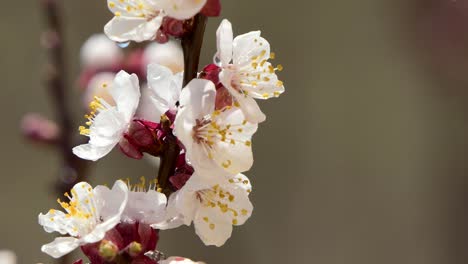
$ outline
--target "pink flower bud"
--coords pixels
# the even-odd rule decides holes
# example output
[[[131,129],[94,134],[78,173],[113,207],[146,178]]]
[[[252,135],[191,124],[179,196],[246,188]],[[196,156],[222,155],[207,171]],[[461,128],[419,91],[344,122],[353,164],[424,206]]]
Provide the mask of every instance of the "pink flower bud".
[[[35,113],[27,113],[23,118],[21,122],[21,132],[26,138],[36,142],[51,144],[56,143],[59,138],[60,130],[56,123],[46,118],[39,114]]]
[[[161,151],[161,142],[158,136],[158,130],[160,130],[159,124],[148,121],[135,119],[132,123],[127,133],[124,134],[124,138],[120,141],[119,145],[122,152],[129,157],[136,159],[140,159],[143,157],[143,153],[147,153],[154,156],[159,156]]]
[[[169,17],[165,17],[163,20],[161,28],[162,28],[162,32],[168,35],[176,37],[181,37],[187,32],[184,26],[184,21]]]

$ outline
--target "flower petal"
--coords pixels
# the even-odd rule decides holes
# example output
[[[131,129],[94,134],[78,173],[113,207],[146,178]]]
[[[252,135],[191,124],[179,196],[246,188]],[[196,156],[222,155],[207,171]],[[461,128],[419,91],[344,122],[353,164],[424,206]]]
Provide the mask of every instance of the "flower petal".
[[[80,246],[79,240],[77,238],[69,237],[58,237],[52,242],[41,247],[42,252],[43,252],[55,258],[59,258],[69,253],[75,249],[79,246]]]
[[[129,194],[129,198],[127,206],[122,216],[122,221],[131,220],[141,222],[150,225],[156,223],[162,222],[165,216],[165,211],[167,200],[166,196],[163,194],[154,190],[150,190],[147,192],[135,192],[131,191]]]
[[[167,15],[176,19],[183,20],[191,18],[197,14],[203,7],[206,3],[207,0],[164,0],[162,2],[163,8]]]
[[[193,79],[182,91],[180,97],[180,107],[175,119],[174,126],[174,132],[178,138],[184,145],[188,153],[194,141],[193,136],[193,128],[195,125],[197,119],[201,119],[205,116],[214,112],[215,106],[216,90],[214,84],[210,81],[198,79]]]
[[[219,166],[231,174],[237,174],[249,170],[253,163],[253,158],[251,138],[256,131],[258,126],[256,123],[251,123],[246,121],[246,117],[241,109],[235,107],[231,109],[221,112],[221,114],[217,116],[215,120],[221,127],[223,133],[225,133],[223,140],[213,146],[212,155],[213,158]]]
[[[201,207],[197,212],[194,221],[195,230],[197,235],[198,235],[205,245],[213,245],[219,247],[223,245],[231,236],[232,232],[232,224],[229,219],[226,218],[226,214],[223,214],[219,209],[210,207]]]
[[[100,146],[93,145],[88,143],[89,144],[83,144],[73,148],[73,153],[77,156],[83,159],[87,160],[96,161],[101,158],[108,154],[114,147],[118,142],[117,141],[114,145]]]
[[[154,223],[150,226],[155,229],[166,230],[176,228],[181,226],[182,225],[190,225],[191,221],[183,216],[178,210],[176,201],[178,197],[179,191],[178,191],[171,194],[167,203],[165,219],[162,221],[158,223]]]
[[[179,100],[182,87],[182,81],[183,77],[182,73],[177,74],[173,74],[171,70],[164,66],[156,64],[150,64],[148,67],[148,83],[151,94],[152,99],[156,102],[155,106],[160,116],[169,110],[174,110],[176,107],[176,102]]]
[[[253,31],[251,32],[237,36],[233,41],[233,64],[239,67],[243,67],[249,65],[254,62],[260,63],[264,60],[268,60],[270,56],[270,46],[267,40],[261,37],[260,38],[261,31]]]
[[[124,71],[120,71],[116,76],[112,85],[110,89],[110,92],[116,104],[118,112],[122,114],[125,122],[128,124],[133,117],[137,109],[140,97],[140,90],[138,78],[135,74],[130,75]]]
[[[68,234],[76,235],[76,233],[72,226],[72,225],[69,224],[70,220],[68,217],[67,219],[65,215],[62,211],[52,210],[45,214],[45,215],[41,213],[38,218],[38,221],[41,226],[43,226],[44,230],[49,233],[56,232],[58,232],[63,235]]]
[[[128,199],[128,193],[129,191],[127,185],[123,181],[119,180],[115,182],[115,183],[112,189],[109,193],[103,193],[96,187],[95,193],[100,195],[103,199],[105,203],[101,210],[100,215],[104,221],[97,225],[92,232],[79,239],[86,243],[94,243],[99,241],[103,239],[107,231],[111,230],[113,228],[120,222],[122,213],[123,213],[127,205]]]
[[[239,105],[243,112],[247,121],[253,123],[260,123],[266,120],[266,117],[260,109],[256,101],[251,97],[246,94],[241,93],[233,87],[231,82],[234,73],[228,70],[222,70],[219,75],[220,79],[222,83],[228,90],[233,96],[239,104]]]
[[[158,30],[161,25],[163,16],[164,15],[160,14],[149,21],[143,17],[133,17],[117,16],[115,17],[105,25],[104,30],[105,34],[112,40],[118,42],[125,42],[130,41],[141,42],[154,39]]]
[[[128,122],[125,121],[123,115],[118,112],[115,107],[111,107],[103,110],[98,113],[94,118],[92,124],[89,129],[90,144],[100,147],[105,147],[109,145],[115,145],[120,139],[128,126]]]
[[[193,117],[197,118],[201,118],[206,115],[210,114],[214,111],[215,105],[216,92],[215,85],[211,81],[199,79],[194,79],[182,90],[180,98],[180,108],[190,108],[190,113],[191,111]]]
[[[217,38],[217,55],[220,60],[222,65],[228,65],[231,61],[233,53],[233,35],[232,24],[226,19],[224,19],[221,23],[217,30],[216,34]]]

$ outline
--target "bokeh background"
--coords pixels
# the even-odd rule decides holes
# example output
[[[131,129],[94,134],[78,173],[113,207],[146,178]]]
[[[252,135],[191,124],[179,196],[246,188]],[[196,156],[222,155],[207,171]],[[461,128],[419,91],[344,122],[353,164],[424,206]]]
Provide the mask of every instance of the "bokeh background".
[[[278,99],[261,103],[268,118],[254,138],[255,165],[248,174],[254,185],[252,199],[256,208],[248,223],[235,231],[232,237],[223,248],[204,247],[191,227],[162,232],[159,249],[169,255],[180,255],[214,264],[247,263],[393,264],[397,263],[426,264],[467,263],[468,259],[468,174],[468,2],[464,0],[372,0],[350,1],[322,0],[301,1],[238,0],[223,2],[223,16],[232,21],[236,35],[261,28],[277,55],[277,61],[286,66],[281,75],[288,91]],[[0,159],[0,248],[15,250],[21,263],[54,263],[52,259],[40,252],[40,246],[53,238],[37,224],[37,214],[55,207],[56,195],[51,185],[58,174],[59,157],[52,149],[30,144],[21,137],[18,127],[21,117],[28,112],[40,112],[47,116],[53,116],[47,94],[42,84],[42,76],[46,55],[39,43],[44,24],[37,1],[5,1],[0,10],[0,51],[0,109],[2,120]],[[78,55],[81,44],[89,35],[99,32],[111,16],[104,0],[63,0],[70,80],[78,73]],[[132,161],[115,151],[94,167],[87,179],[96,184],[108,183],[118,178],[155,175],[157,169],[145,161]],[[221,19],[210,19],[205,37],[202,64],[208,63],[215,49],[215,30]],[[78,91],[71,82],[70,88],[77,124],[82,121]]]

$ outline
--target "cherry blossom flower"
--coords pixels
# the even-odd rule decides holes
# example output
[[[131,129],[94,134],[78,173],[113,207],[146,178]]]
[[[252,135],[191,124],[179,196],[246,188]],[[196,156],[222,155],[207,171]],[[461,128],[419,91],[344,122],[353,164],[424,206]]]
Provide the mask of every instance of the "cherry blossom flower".
[[[114,0],[108,0],[108,6],[114,17],[110,22],[105,25],[104,31],[109,38],[117,42],[124,42],[133,41],[140,42],[155,39],[156,34],[162,23],[164,16],[169,16],[181,20],[190,18],[197,14],[205,4],[207,0],[130,0],[126,1]]]
[[[235,104],[239,106],[243,111],[248,121],[255,123],[263,122],[266,117],[262,112],[254,99],[268,99],[272,97],[277,97],[284,92],[283,82],[279,81],[275,71],[281,71],[283,66],[279,65],[275,68],[268,60],[275,57],[274,53],[270,53],[270,46],[267,40],[260,36],[260,31],[255,31],[240,35],[233,39],[232,23],[225,19],[222,22],[217,31],[217,53],[215,59],[215,63],[218,59],[222,69],[219,75],[220,81],[230,92],[236,100]]]
[[[179,140],[182,142],[186,150],[186,157],[196,171],[204,175],[219,174],[219,170],[226,171],[231,174],[235,174],[249,170],[253,163],[253,156],[251,146],[251,137],[256,132],[258,125],[248,122],[242,110],[236,107],[227,107],[222,110],[215,110],[215,104],[216,92],[213,82],[199,79],[194,79],[182,91],[180,99],[180,108],[176,116],[174,124],[174,131]]]
[[[189,225],[193,222],[197,234],[206,245],[222,246],[231,235],[233,225],[237,226],[245,223],[252,213],[253,207],[248,197],[251,190],[251,185],[247,177],[241,174],[236,175],[228,180],[226,177],[217,177],[216,180],[206,178],[200,175],[196,172],[187,182],[182,189],[172,194],[168,202],[167,215],[168,222]],[[164,229],[176,227],[177,225],[168,226],[160,225],[155,225],[152,227]]]
[[[124,55],[121,49],[116,45],[114,41],[110,40],[105,34],[95,34],[90,37],[85,42],[82,46],[80,51],[80,55],[81,63],[83,68],[91,68],[95,69],[100,68],[108,68],[118,64],[123,60]]]
[[[204,262],[197,262],[190,260],[191,259],[180,257],[174,256],[158,262],[160,263],[158,264],[204,264]]]
[[[123,137],[129,126],[136,111],[140,97],[140,91],[138,77],[134,74],[130,75],[122,70],[116,76],[112,84],[103,84],[103,89],[108,89],[116,105],[112,106],[103,99],[96,96],[94,101],[90,103],[91,113],[85,116],[88,120],[87,124],[89,128],[82,126],[80,128],[80,134],[90,137],[89,143],[73,148],[73,153],[79,157],[84,159],[96,161],[109,153],[119,142]]]
[[[58,232],[63,235],[67,234],[71,237],[58,237],[52,242],[41,247],[42,251],[55,258],[58,258],[70,252],[76,248],[83,245],[97,242],[103,239],[107,231],[111,230],[120,222],[121,216],[126,207],[128,198],[128,187],[123,181],[117,181],[107,197],[103,197],[96,188],[94,190],[87,182],[81,182],[75,185],[71,191],[71,197],[68,193],[64,194],[71,200],[68,202],[57,201],[67,213],[52,209],[46,214],[39,214],[39,224],[42,225],[46,232]]]

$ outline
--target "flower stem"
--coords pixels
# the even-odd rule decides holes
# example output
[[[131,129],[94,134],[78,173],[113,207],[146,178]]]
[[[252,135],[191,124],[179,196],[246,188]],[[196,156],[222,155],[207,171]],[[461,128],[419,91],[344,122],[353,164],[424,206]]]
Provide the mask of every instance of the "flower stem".
[[[191,32],[182,38],[181,42],[184,54],[184,71],[183,88],[193,79],[197,77],[201,49],[203,42],[204,33],[206,25],[207,17],[198,13],[191,22]],[[180,148],[177,141],[177,138],[173,135],[171,130],[169,129],[171,125],[169,120],[162,120],[163,129],[167,132],[167,134],[161,157],[161,161],[158,174],[158,182],[164,193],[165,193],[168,197],[173,190],[168,186],[169,177],[173,175],[175,170],[177,159],[180,152]]]
[[[203,43],[203,39],[206,25],[207,17],[201,14],[194,16],[191,33],[186,36],[182,38],[182,46],[184,54],[184,71],[183,88],[193,79],[197,77],[198,68],[201,49]]]

